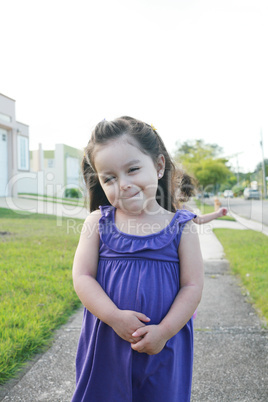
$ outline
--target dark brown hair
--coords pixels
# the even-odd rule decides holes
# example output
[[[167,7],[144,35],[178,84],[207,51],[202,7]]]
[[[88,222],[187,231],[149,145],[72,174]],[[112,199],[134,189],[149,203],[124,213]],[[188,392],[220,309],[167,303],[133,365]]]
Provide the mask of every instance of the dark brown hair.
[[[102,145],[123,135],[128,135],[136,140],[140,150],[151,157],[155,164],[159,155],[163,153],[165,160],[165,171],[163,177],[158,182],[158,187],[156,197],[159,204],[164,208],[172,212],[176,211],[178,204],[175,199],[175,195],[178,188],[179,182],[182,178],[182,173],[178,172],[167,151],[161,138],[153,127],[139,120],[127,116],[123,116],[112,121],[108,121],[104,120],[97,124],[92,133],[91,138],[86,148],[82,164],[82,170],[86,186],[89,193],[89,201],[90,211],[94,211],[102,205],[110,205],[110,204],[100,184],[97,173],[94,166],[94,152],[96,145]]]
[[[179,182],[177,196],[176,198],[180,205],[181,204],[186,202],[190,199],[189,198],[195,195],[198,183],[197,182],[193,177],[189,175],[184,171],[183,170],[179,170]]]

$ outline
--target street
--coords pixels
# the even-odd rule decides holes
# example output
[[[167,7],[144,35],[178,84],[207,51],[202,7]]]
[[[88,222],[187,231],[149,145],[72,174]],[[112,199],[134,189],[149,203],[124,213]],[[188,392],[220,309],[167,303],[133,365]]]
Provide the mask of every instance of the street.
[[[220,197],[219,199],[223,207],[227,207],[230,214],[234,213],[246,218],[255,221],[268,225],[268,200],[246,200],[239,198],[226,198]],[[205,204],[214,205],[214,198],[212,197],[208,199],[206,197],[204,200]]]

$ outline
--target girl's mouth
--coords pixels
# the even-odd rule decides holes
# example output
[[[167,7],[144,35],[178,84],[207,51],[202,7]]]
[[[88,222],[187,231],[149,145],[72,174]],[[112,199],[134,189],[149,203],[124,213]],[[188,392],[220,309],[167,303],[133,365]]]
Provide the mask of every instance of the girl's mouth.
[[[130,199],[135,197],[141,192],[139,191],[133,194],[128,196],[120,197],[120,198],[125,200],[126,199]]]

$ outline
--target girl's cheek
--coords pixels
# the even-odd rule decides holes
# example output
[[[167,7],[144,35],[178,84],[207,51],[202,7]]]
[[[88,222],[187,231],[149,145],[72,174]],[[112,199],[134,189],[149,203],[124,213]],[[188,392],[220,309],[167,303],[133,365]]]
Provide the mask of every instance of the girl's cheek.
[[[107,198],[112,205],[116,204],[118,203],[119,193],[116,185],[112,185],[108,187],[105,192]]]

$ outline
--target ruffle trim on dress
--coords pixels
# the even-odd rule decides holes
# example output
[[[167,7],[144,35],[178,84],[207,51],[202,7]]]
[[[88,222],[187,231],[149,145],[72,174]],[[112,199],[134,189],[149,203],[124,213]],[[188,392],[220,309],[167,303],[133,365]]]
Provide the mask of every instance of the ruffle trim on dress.
[[[165,228],[158,232],[143,236],[132,235],[122,232],[116,227],[114,219],[115,213],[115,208],[112,206],[100,206],[102,216],[99,221],[99,232],[101,241],[112,250],[118,252],[122,251],[124,253],[131,253],[144,250],[158,250],[167,247],[181,231],[184,224],[195,217],[196,215],[186,210],[177,210],[169,225]]]

